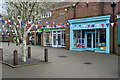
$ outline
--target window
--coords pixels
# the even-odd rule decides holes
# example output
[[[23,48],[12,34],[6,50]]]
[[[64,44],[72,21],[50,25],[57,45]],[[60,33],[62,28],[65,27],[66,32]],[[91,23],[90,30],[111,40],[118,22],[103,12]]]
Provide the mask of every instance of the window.
[[[96,32],[96,49],[106,49],[106,29],[97,29]]]
[[[51,13],[52,12],[48,12],[46,13],[42,13],[40,16],[40,18],[50,18],[52,16]]]
[[[74,30],[74,48],[84,48],[85,46],[85,31],[83,30]]]

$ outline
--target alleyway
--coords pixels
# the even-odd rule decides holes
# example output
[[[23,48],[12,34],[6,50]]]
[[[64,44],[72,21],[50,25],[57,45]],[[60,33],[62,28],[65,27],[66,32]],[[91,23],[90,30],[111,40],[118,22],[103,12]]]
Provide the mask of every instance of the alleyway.
[[[53,48],[47,47],[49,51],[49,60],[51,63],[46,64],[42,64],[30,66],[23,67],[17,68],[12,68],[5,65],[2,66],[2,77],[5,78],[117,78],[118,76],[118,56],[111,54],[103,54],[91,52],[87,52],[73,51],[67,50],[60,48]],[[38,59],[42,59],[43,61],[43,56],[44,50],[46,47],[35,46],[31,46],[32,50],[32,57]],[[17,49],[19,47],[15,47],[14,43],[9,46],[7,46],[7,43],[3,43],[4,53],[8,54],[9,58],[11,55],[13,50]],[[83,64],[85,63],[92,63],[90,64]],[[20,49],[18,49],[18,50],[20,54]],[[6,57],[5,59],[7,59]]]

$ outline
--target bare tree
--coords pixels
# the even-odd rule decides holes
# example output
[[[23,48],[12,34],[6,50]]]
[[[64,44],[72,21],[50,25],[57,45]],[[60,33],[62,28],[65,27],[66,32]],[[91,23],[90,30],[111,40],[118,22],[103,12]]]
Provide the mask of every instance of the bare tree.
[[[29,31],[33,28],[34,24],[34,23],[38,22],[40,13],[42,12],[42,10],[46,9],[53,4],[55,3],[52,2],[21,2],[18,0],[18,2],[6,2],[6,6],[5,9],[6,9],[9,16],[11,16],[11,20],[14,21],[18,20],[20,24],[22,21],[26,22],[30,22],[28,23],[32,25],[29,27],[27,27],[27,23],[23,23],[25,24],[23,26],[14,24],[14,25],[13,29],[15,30],[17,41],[16,41],[21,48],[22,52],[22,59],[25,63],[26,61],[26,51],[27,47],[26,42],[27,36]]]

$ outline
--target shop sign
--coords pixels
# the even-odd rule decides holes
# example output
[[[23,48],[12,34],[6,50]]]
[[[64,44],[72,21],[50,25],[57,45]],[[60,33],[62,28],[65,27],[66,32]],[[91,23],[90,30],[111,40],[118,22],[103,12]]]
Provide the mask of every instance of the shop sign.
[[[42,29],[37,29],[38,32],[42,32]]]
[[[44,31],[51,31],[62,30],[66,30],[63,28],[45,28]]]

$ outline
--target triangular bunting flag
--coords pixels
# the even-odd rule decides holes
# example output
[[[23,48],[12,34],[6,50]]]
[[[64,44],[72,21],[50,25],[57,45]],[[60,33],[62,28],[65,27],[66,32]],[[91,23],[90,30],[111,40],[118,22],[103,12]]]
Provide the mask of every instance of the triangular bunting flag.
[[[108,23],[106,25],[108,28],[110,24]]]
[[[102,25],[103,28],[104,26],[104,24],[100,24]]]
[[[51,25],[49,25],[49,27],[54,27]]]
[[[61,27],[64,28],[64,26]]]
[[[117,22],[115,23],[118,28],[118,24],[120,23]]]
[[[54,27],[57,27],[55,24]]]
[[[88,25],[88,27],[91,27],[91,25]]]
[[[27,27],[30,27],[32,25],[28,24]]]
[[[14,21],[12,21],[11,24],[14,25]]]
[[[96,25],[92,24],[91,27],[94,27]]]
[[[81,25],[78,26],[81,27]]]
[[[66,25],[66,27],[69,27],[69,25]]]
[[[42,25],[39,25],[40,28],[42,28]]]
[[[47,27],[45,26],[47,25],[43,25],[43,28]]]
[[[5,21],[3,20],[0,21],[3,23],[5,23]]]
[[[111,23],[112,28],[114,24],[115,23]]]
[[[59,22],[58,25],[61,25]]]
[[[74,25],[75,27],[77,26],[75,25]]]

